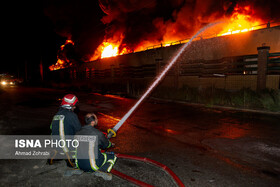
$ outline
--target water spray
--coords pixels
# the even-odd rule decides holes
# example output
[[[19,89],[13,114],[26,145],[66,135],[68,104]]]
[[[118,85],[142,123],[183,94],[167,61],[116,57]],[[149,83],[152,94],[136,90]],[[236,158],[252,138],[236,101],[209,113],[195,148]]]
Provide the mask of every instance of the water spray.
[[[207,29],[217,24],[222,23],[220,22],[213,22],[215,23],[211,23],[199,30],[189,41],[180,48],[177,54],[173,57],[171,61],[164,69],[161,73],[151,85],[148,89],[143,95],[136,103],[124,116],[112,129],[108,129],[108,134],[107,136],[108,138],[115,137],[118,130],[128,118],[135,110],[141,103],[151,92],[158,84],[162,79],[165,75],[175,63],[180,56],[186,48],[190,45],[194,38],[196,38],[196,37]]]

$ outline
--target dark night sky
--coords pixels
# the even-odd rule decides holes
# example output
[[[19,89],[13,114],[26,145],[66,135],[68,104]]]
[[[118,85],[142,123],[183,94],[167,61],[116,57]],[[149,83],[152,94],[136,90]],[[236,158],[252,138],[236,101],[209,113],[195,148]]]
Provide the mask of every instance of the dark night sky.
[[[46,37],[46,46],[52,46],[60,37],[53,32],[51,28],[51,24],[46,18],[43,14],[42,8],[42,4],[38,3],[22,1],[17,1],[13,2],[9,2],[6,6],[5,14],[1,16],[4,21],[4,25],[3,29],[6,37],[3,39],[6,41],[5,46],[5,53],[6,61],[1,68],[1,72],[10,71],[15,71],[15,67],[22,66],[26,62],[30,64],[39,60],[36,58],[40,58],[40,53],[43,47],[42,42],[43,38]]]
[[[63,0],[56,1],[44,0],[45,1],[37,0],[30,1],[11,1],[5,4],[5,11],[1,12],[2,22],[2,46],[4,46],[4,51],[2,48],[2,57],[0,73],[10,73],[16,75],[24,76],[26,63],[28,68],[28,72],[31,76],[34,72],[38,74],[38,69],[41,58],[45,69],[56,62],[57,53],[60,47],[64,43],[67,38],[67,34],[64,34],[60,31],[68,30],[69,24],[76,24],[74,25],[69,25],[73,28],[83,27],[85,25],[77,25],[83,22],[88,18],[76,15],[83,10],[80,10],[75,13],[73,2],[76,2],[72,0],[67,1]],[[100,20],[103,15],[91,18],[97,24],[101,25],[99,32],[102,33],[103,25]],[[102,12],[98,5],[97,0],[91,8],[91,11],[97,11],[102,14]],[[69,29],[69,32],[73,32],[71,37],[75,38],[75,31]],[[79,32],[79,37],[85,37],[82,32]],[[88,10],[83,11],[89,11],[91,7],[86,6]],[[74,44],[79,46],[79,40]],[[67,8],[69,8],[69,12],[65,13]],[[52,18],[53,15],[59,17]],[[81,2],[78,6],[82,6]],[[72,19],[76,19],[74,23]],[[87,30],[85,27],[81,29]],[[51,11],[58,11],[56,13]],[[100,36],[102,39],[103,35]]]
[[[33,66],[37,68],[41,57],[42,56],[45,61],[49,63],[54,61],[56,57],[56,52],[59,46],[59,42],[63,42],[63,38],[58,35],[53,31],[53,27],[51,22],[43,13],[43,3],[34,1],[9,1],[5,6],[5,11],[2,16],[2,31],[4,31],[4,53],[3,53],[5,61],[1,61],[1,65],[0,73],[12,73],[16,75],[25,71],[25,64],[28,64],[30,70],[33,70]]]

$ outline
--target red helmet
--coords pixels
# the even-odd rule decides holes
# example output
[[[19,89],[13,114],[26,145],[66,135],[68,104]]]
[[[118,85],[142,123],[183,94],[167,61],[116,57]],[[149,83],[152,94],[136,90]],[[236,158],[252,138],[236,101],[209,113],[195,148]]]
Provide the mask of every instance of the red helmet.
[[[75,95],[71,94],[68,94],[64,96],[61,103],[61,106],[75,106],[78,101],[78,99]]]

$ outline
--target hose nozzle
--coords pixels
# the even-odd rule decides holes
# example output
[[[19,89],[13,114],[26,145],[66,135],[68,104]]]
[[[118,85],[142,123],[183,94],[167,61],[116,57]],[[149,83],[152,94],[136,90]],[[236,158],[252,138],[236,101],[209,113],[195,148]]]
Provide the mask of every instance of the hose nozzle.
[[[109,139],[113,137],[116,137],[116,132],[112,129],[108,129],[107,132],[108,132],[107,137]]]

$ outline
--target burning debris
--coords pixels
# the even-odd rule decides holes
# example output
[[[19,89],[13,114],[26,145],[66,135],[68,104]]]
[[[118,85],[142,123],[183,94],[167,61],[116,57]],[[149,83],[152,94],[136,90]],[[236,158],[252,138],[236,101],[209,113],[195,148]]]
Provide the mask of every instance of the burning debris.
[[[61,45],[59,50],[57,54],[57,60],[56,64],[50,66],[49,68],[51,71],[61,69],[68,67],[72,65],[72,62],[68,59],[67,54],[67,47],[70,46],[74,46],[74,42],[71,40],[66,40],[65,44]]]
[[[84,61],[92,61],[97,59],[111,57],[128,53],[145,50],[150,46],[161,44],[160,46],[170,46],[170,43],[188,38],[194,33],[205,25],[212,22],[223,19],[228,21],[215,31],[215,36],[221,36],[240,33],[258,29],[260,24],[264,24],[268,22],[272,22],[280,18],[280,14],[276,7],[280,6],[279,1],[273,0],[266,1],[226,0],[219,1],[209,0],[197,0],[193,1],[175,0],[127,0],[123,1],[113,0],[99,0],[98,4],[104,15],[101,19],[102,23],[106,26],[105,33],[103,40],[99,43],[98,47],[93,48],[94,44],[86,47],[95,51],[90,54],[86,54],[82,55]],[[56,68],[51,69],[58,69],[63,66],[58,64],[68,63],[67,58],[59,57]],[[78,33],[76,32],[76,38],[80,39]],[[92,37],[97,36],[89,35],[88,40]],[[100,26],[95,24],[95,28]],[[85,27],[85,29],[89,29],[91,27]],[[100,33],[97,37],[100,38]]]

